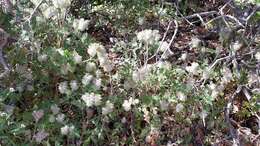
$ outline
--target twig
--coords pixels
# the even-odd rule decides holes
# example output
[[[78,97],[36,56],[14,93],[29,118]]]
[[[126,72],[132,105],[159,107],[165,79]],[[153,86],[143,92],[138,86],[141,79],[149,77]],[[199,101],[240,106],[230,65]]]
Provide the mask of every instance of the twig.
[[[167,35],[169,30],[172,23],[172,21],[170,21],[167,27],[167,30],[166,30],[162,39],[162,43],[164,41]],[[161,42],[160,46],[159,46],[154,54],[155,55],[152,55],[149,59],[148,57],[147,62],[158,54],[160,49],[161,49],[162,45],[162,44]]]
[[[174,4],[175,8],[178,13],[179,13],[182,18],[183,19],[192,26],[193,26],[193,23],[192,23],[183,16],[183,15],[179,10],[177,5],[176,4],[175,2]]]
[[[233,140],[233,146],[240,146],[240,145],[237,133],[233,126],[231,122],[230,116],[228,115],[230,115],[230,111],[233,105],[234,97],[235,99],[236,95],[240,93],[240,92],[243,88],[243,86],[239,85],[236,90],[232,95],[233,96],[229,97],[228,102],[225,109],[225,119],[229,128],[230,134]]]
[[[39,7],[40,7],[44,0],[41,0],[34,9],[32,13],[30,15],[28,19],[26,19],[24,23],[28,21],[30,22],[33,16]]]
[[[198,17],[198,15],[202,17],[210,15],[216,14],[219,12],[215,11],[210,11],[206,12],[203,12],[197,13],[184,17],[186,19],[191,19],[197,17]]]
[[[170,51],[171,53],[170,47],[173,42],[173,41],[175,38],[177,34],[178,30],[178,22],[175,20],[174,19],[175,27],[174,33],[171,39],[169,45],[168,43],[167,49],[165,49],[159,60],[161,60],[163,55],[168,51]]]
[[[215,65],[219,62],[226,59],[232,58],[234,56],[226,56],[221,58],[220,58],[215,61],[209,68],[209,71],[214,68]]]

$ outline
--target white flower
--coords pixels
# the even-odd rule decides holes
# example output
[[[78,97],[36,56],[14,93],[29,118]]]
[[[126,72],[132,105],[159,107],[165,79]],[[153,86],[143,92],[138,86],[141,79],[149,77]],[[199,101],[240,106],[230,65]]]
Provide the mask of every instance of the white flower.
[[[160,101],[160,108],[164,111],[168,109],[169,107],[169,102],[165,100],[161,100],[163,101]]]
[[[86,86],[87,85],[92,81],[93,77],[93,75],[87,73],[83,76],[82,80],[82,84]]]
[[[102,83],[102,79],[100,78],[96,79],[93,81],[93,83],[95,86],[98,91],[101,87]]]
[[[131,105],[135,105],[139,103],[139,100],[137,99],[135,99],[131,97],[129,100],[124,100],[124,101],[123,105],[122,105],[125,111],[127,111],[131,110]]]
[[[106,103],[105,107],[102,108],[102,114],[105,115],[106,115],[112,112],[114,108],[114,104],[112,103],[108,100]]]
[[[96,72],[95,73],[97,78],[101,78],[103,74],[100,70],[96,70]]]
[[[192,48],[197,48],[201,46],[201,40],[197,38],[194,37],[194,39],[193,37],[190,43]]]
[[[233,45],[231,46],[234,51],[236,51],[240,50],[243,46],[243,44],[241,42],[237,41],[231,44]]]
[[[61,128],[61,133],[62,135],[66,135],[70,134],[74,131],[75,127],[73,125],[71,126],[66,125],[62,127]]]
[[[139,25],[143,25],[145,20],[144,17],[139,17],[138,19],[138,23]]]
[[[109,59],[106,53],[102,54],[98,53],[98,59],[101,66],[102,66],[109,63]]]
[[[81,96],[81,98],[85,103],[87,107],[91,107],[93,104],[93,100],[92,95],[91,97],[89,93],[85,93],[85,94]]]
[[[45,54],[41,54],[43,55],[39,55],[37,59],[38,59],[39,62],[43,62],[47,60],[48,58],[49,57]]]
[[[145,80],[147,76],[148,76],[152,69],[152,65],[148,64],[148,65],[142,67],[138,70],[133,72],[132,77],[134,81],[140,81]]]
[[[67,125],[63,126],[65,127],[61,127],[61,134],[64,135],[68,135],[69,131],[69,126]]]
[[[121,120],[121,123],[126,123],[127,121],[127,120],[124,116]]]
[[[70,86],[72,91],[76,91],[79,87],[77,81],[76,80],[72,80],[70,83]]]
[[[195,62],[194,62],[190,65],[192,66],[187,66],[186,69],[189,73],[196,75],[198,74],[199,66],[199,64]]]
[[[215,97],[216,99],[219,94],[219,91],[217,89],[213,89],[215,90],[212,90],[211,95],[211,97],[215,99]]]
[[[43,130],[42,130],[38,132],[33,136],[33,137],[37,143],[41,143],[43,139],[44,140],[47,136],[48,138],[49,134]]]
[[[81,99],[84,101],[87,107],[90,107],[94,105],[97,106],[101,104],[101,95],[92,93],[91,94],[87,93],[83,94],[85,95],[82,95]]]
[[[9,92],[15,92],[15,90],[12,86],[10,89],[9,87]]]
[[[182,92],[177,92],[176,94],[179,100],[181,101],[185,101],[187,98],[187,96]]]
[[[93,44],[90,44],[87,51],[89,55],[93,57],[98,53],[102,54],[106,53],[104,46],[100,44],[96,43],[91,43]]]
[[[148,29],[141,31],[137,33],[137,39],[140,41],[142,41],[148,44],[152,44],[159,40],[161,37],[158,30],[153,30]]]
[[[183,53],[180,58],[180,60],[185,61],[187,58],[188,54],[187,53]]]
[[[93,96],[94,105],[97,106],[101,104],[101,98],[102,100],[101,95],[97,94],[92,94],[94,93],[90,94]]]
[[[110,62],[107,63],[102,65],[103,68],[105,72],[111,72],[113,69],[113,64]]]
[[[128,100],[124,100],[124,101],[123,105],[122,105],[125,111],[130,111],[131,109],[131,104]]]
[[[61,113],[62,114],[58,114],[56,118],[56,121],[60,123],[63,123],[65,118],[65,115]]]
[[[55,121],[55,116],[54,115],[50,115],[49,117],[49,121],[50,123],[54,123]]]
[[[44,18],[45,17],[47,19],[48,19],[56,15],[57,15],[58,12],[57,9],[52,6],[47,8],[43,11]]]
[[[168,70],[169,69],[171,68],[171,63],[170,63],[166,61],[158,61],[157,64],[158,69],[159,68],[163,68]]]
[[[135,105],[139,103],[139,100],[137,99],[135,99],[131,97],[129,100],[129,102],[133,105]]]
[[[89,24],[90,20],[86,20],[82,18],[80,19],[75,19],[73,23],[73,28],[80,31],[83,31],[87,29]]]
[[[106,54],[102,54],[98,53],[98,58],[100,65],[104,70],[106,72],[111,72],[113,69],[113,65],[111,61],[109,59]]]
[[[68,85],[66,81],[60,83],[59,84],[58,88],[60,93],[63,94],[67,94],[69,92],[68,87]]]
[[[92,72],[96,70],[96,64],[93,62],[88,62],[86,65],[86,71],[88,72]]]
[[[229,82],[233,79],[231,70],[229,68],[225,67],[223,69],[223,73],[222,82],[225,84]]]
[[[209,89],[213,90],[217,88],[216,84],[215,84],[211,82],[208,87],[209,87]]]
[[[52,0],[53,4],[56,8],[65,9],[69,7],[71,3],[71,0]]]
[[[82,56],[80,56],[75,50],[73,53],[73,57],[74,61],[76,64],[80,64],[82,61]]]
[[[176,111],[177,113],[182,111],[184,108],[183,104],[179,103],[176,105]]]
[[[79,18],[78,24],[78,28],[77,29],[81,31],[84,31],[86,28],[87,30],[87,28],[89,24],[90,20],[84,20],[82,17],[80,20]]]
[[[258,60],[256,61],[260,61],[260,52],[258,52],[255,54],[255,58]]]
[[[44,112],[41,108],[41,110],[35,111],[33,111],[32,115],[34,119],[36,122],[36,123],[44,116]]]
[[[51,106],[51,110],[54,115],[58,114],[60,110],[60,108],[55,104]]]

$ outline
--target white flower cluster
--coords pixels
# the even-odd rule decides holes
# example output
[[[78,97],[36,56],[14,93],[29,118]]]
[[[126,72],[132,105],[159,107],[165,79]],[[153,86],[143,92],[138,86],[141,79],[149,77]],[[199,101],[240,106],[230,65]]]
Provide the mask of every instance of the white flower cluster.
[[[255,55],[256,60],[259,61],[260,61],[260,52],[257,52]]]
[[[97,43],[93,43],[89,45],[88,50],[89,51],[87,51],[89,55],[93,57],[97,55],[100,65],[104,70],[106,72],[111,72],[113,69],[113,65],[111,61],[110,61],[108,57],[105,49],[103,45]]]
[[[41,110],[33,111],[32,115],[34,119],[36,122],[36,123],[44,116],[44,112],[41,108]]]
[[[44,130],[40,130],[40,131],[36,133],[33,137],[37,143],[41,143],[43,140],[49,136],[49,133],[45,132]]]
[[[55,104],[51,106],[51,110],[54,115],[57,115],[59,113],[60,109],[56,104]]]
[[[82,83],[84,86],[89,85],[92,80],[93,80],[94,76],[88,73],[87,73],[83,76],[82,81]]]
[[[180,101],[186,101],[187,97],[183,92],[178,91],[176,94],[176,95]]]
[[[61,10],[61,12],[65,12],[65,11],[71,4],[71,0],[52,0],[52,4],[54,5],[50,5],[46,3],[41,4],[40,9],[42,11],[43,15],[46,19],[48,19],[55,16],[58,16],[59,10]],[[38,5],[40,1],[36,0],[31,1],[37,6]]]
[[[201,45],[202,41],[199,39],[195,37],[193,38],[192,39],[190,43],[191,47],[194,48],[199,48]]]
[[[60,113],[60,108],[55,104],[50,107],[50,108],[52,112],[52,113],[49,117],[49,122],[53,123],[53,122],[57,121],[59,123],[63,124],[64,123],[65,115],[62,113]]]
[[[75,30],[82,31],[86,30],[88,27],[90,20],[86,20],[82,18],[78,19],[75,19],[73,23],[73,27]]]
[[[76,64],[81,64],[82,62],[82,56],[80,55],[75,51],[73,53],[73,59]]]
[[[77,81],[76,80],[72,80],[70,83],[71,90],[74,91],[78,90],[79,87]]]
[[[39,55],[37,58],[39,62],[45,62],[48,58],[49,57],[45,54],[41,54],[43,55]]]
[[[135,105],[139,103],[139,100],[137,99],[135,99],[131,97],[129,100],[124,100],[124,103],[122,105],[125,111],[130,111],[131,110],[131,106],[134,105]]]
[[[158,41],[159,41],[159,40],[161,37],[158,30],[155,30],[147,29],[142,31],[141,31],[137,33],[137,38],[138,40],[148,44],[152,44]]]
[[[85,94],[81,96],[81,98],[85,103],[87,107],[96,106],[100,105],[101,103],[101,98],[102,100],[101,95],[92,93],[85,93]]]
[[[61,113],[57,115],[56,120],[58,123],[64,123],[65,115]]]
[[[52,0],[53,4],[55,8],[64,9],[68,8],[71,4],[71,0]]]
[[[233,78],[232,75],[233,77],[231,70],[229,68],[225,67],[224,67],[222,71],[223,72],[222,83],[225,84],[229,83]]]
[[[112,103],[108,100],[106,103],[105,107],[102,108],[102,114],[105,115],[106,115],[112,112],[114,108],[114,104]]]
[[[221,77],[221,82],[217,85],[213,83],[211,83],[209,84],[209,88],[211,91],[211,97],[214,99],[218,97],[221,92],[223,92],[223,91],[225,88],[226,84],[227,84],[233,79],[232,74],[232,72],[226,67],[224,67],[222,71],[223,75],[222,79]]]
[[[88,62],[86,65],[86,70],[88,73],[93,72],[97,69],[96,64],[93,62]]]
[[[68,135],[72,134],[75,128],[72,124],[72,126],[64,125],[66,126],[61,127],[61,134],[64,135]]]
[[[178,103],[176,106],[176,111],[177,113],[180,112],[184,109],[184,105],[182,103]]]
[[[43,12],[44,17],[47,19],[48,19],[57,15],[58,14],[58,10],[53,6],[49,6],[51,7],[47,7]]]
[[[197,75],[199,72],[199,68],[200,70],[199,65],[199,64],[195,62],[194,62],[190,65],[192,66],[187,66],[186,69],[188,72],[194,75]]]
[[[68,84],[68,82],[66,81],[59,83],[58,89],[61,94],[70,94],[70,90]],[[72,80],[69,84],[71,88],[72,91],[76,91],[79,87],[77,81],[76,80]]]
[[[235,51],[236,51],[240,50],[243,46],[243,43],[239,42],[240,41],[235,41],[235,42],[231,44],[231,48]]]
[[[153,65],[149,64],[145,65],[147,66],[144,66],[137,70],[132,73],[132,77],[133,81],[137,81],[136,82],[145,80],[149,74],[152,70],[153,69]]]

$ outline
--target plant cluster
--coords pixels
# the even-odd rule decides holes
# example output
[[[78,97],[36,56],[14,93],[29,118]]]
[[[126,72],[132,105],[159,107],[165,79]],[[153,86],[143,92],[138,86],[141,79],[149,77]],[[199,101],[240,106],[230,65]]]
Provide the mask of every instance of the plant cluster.
[[[213,145],[221,138],[225,140],[236,141],[232,132],[235,127],[229,125],[232,121],[241,127],[238,118],[247,119],[252,118],[260,120],[259,116],[260,80],[259,72],[260,64],[260,33],[252,31],[259,29],[258,0],[250,3],[258,8],[243,18],[236,18],[237,12],[229,13],[233,5],[246,10],[248,5],[241,2],[233,1],[220,6],[220,12],[185,16],[181,12],[196,11],[196,7],[191,7],[186,0],[177,2],[128,0],[108,1],[92,0],[80,7],[81,0],[23,0],[15,3],[15,16],[11,17],[8,13],[0,12],[0,25],[12,36],[16,36],[16,42],[5,47],[4,51],[11,70],[8,75],[4,76],[0,81],[0,145],[91,145],[95,146],[102,145],[183,145],[192,143],[196,145],[204,144]],[[259,135],[259,124],[248,128],[251,135]],[[217,36],[217,39],[207,38],[210,33]],[[194,5],[201,6],[194,1]]]

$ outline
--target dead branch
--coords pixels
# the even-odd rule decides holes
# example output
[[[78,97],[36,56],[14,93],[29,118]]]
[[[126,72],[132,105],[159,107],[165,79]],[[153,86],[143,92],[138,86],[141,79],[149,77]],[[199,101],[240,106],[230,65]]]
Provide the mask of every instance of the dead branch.
[[[234,99],[236,96],[236,95],[240,93],[243,87],[244,86],[238,86],[235,92],[229,97],[228,102],[225,109],[225,120],[229,128],[230,134],[233,140],[233,146],[240,146],[239,138],[237,132],[234,127],[233,128],[232,122],[230,118],[230,112],[232,108]]]

